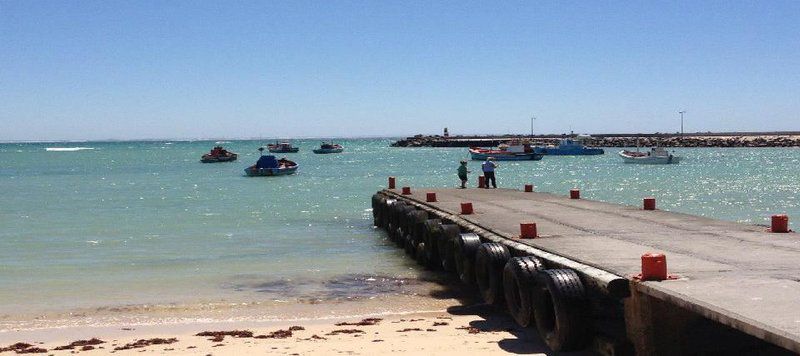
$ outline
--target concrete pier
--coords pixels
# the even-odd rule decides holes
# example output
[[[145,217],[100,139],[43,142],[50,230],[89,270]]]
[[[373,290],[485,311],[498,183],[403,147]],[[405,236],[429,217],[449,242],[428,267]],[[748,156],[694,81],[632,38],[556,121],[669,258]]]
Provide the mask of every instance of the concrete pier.
[[[637,354],[693,353],[701,343],[692,343],[697,325],[718,324],[750,336],[755,340],[800,354],[800,238],[795,233],[770,233],[768,227],[746,225],[677,213],[578,199],[570,199],[566,191],[564,196],[507,189],[430,189],[414,187],[412,194],[404,194],[395,189],[379,191],[387,210],[392,201],[400,201],[426,214],[428,218],[457,225],[461,232],[477,233],[483,243],[492,242],[503,244],[511,251],[511,256],[536,256],[549,268],[575,270],[584,285],[595,309],[592,313],[608,313],[614,321],[607,329],[620,329],[607,335],[618,340],[609,344],[605,353],[624,353],[626,341]],[[646,253],[660,253],[666,256],[669,279],[658,281],[641,281],[637,277],[642,271],[642,256]],[[757,343],[746,342],[735,333],[719,332],[728,336],[730,343],[743,342],[739,350],[759,350]],[[520,223],[536,223],[537,238],[521,239]],[[461,214],[461,203],[472,202],[473,214]],[[600,335],[605,329],[594,326]],[[431,201],[429,193],[435,193],[435,201]]]

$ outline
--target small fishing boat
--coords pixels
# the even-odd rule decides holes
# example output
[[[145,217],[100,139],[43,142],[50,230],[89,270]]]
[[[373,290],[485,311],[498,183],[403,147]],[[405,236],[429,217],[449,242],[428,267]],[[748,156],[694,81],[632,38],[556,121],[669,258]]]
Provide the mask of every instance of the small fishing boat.
[[[476,147],[470,147],[469,151],[472,160],[485,160],[489,157],[494,157],[495,160],[499,161],[522,160],[542,160],[543,155],[535,152],[533,147],[528,143],[522,143],[514,141],[508,142],[510,143],[498,145],[498,149],[491,149]]]
[[[275,142],[277,143],[267,145],[269,152],[274,153],[296,153],[299,151],[299,147],[295,147],[289,142]]]
[[[273,155],[263,155],[264,148],[262,147],[258,149],[262,154],[257,162],[253,165],[244,169],[247,176],[277,176],[294,174],[297,170],[299,166],[297,163],[284,158],[278,159]]]
[[[557,146],[536,147],[535,152],[540,154],[549,155],[597,155],[604,154],[604,149],[587,147],[580,142],[572,139],[562,139]]]
[[[674,155],[661,147],[653,147],[650,151],[644,152],[623,150],[618,153],[620,157],[622,157],[625,163],[644,164],[676,164],[680,162],[680,157]]]
[[[343,151],[343,146],[336,144],[323,142],[319,148],[313,150],[313,153],[317,154],[321,154],[340,153]]]
[[[208,153],[203,155],[200,161],[203,163],[207,163],[230,162],[235,161],[238,157],[237,153],[230,152],[226,150],[221,146],[216,146]]]

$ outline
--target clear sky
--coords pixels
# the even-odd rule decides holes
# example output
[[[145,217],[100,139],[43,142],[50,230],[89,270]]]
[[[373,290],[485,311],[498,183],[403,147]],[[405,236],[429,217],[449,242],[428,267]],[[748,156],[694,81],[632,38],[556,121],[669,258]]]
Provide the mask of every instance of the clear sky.
[[[800,1],[410,1],[72,1],[0,0],[0,140],[57,140],[159,138],[394,136],[439,132],[447,125],[452,133],[529,133],[531,116],[536,116],[536,133],[676,132],[680,126],[678,110],[686,109],[686,131],[800,130]]]

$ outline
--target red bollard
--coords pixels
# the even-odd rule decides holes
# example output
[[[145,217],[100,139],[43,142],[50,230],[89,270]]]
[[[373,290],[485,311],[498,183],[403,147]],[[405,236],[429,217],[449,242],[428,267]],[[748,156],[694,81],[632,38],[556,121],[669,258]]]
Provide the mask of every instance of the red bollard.
[[[655,210],[656,208],[656,201],[654,197],[647,197],[643,199],[643,209],[646,210]]]
[[[520,223],[520,232],[521,230],[520,238],[525,239],[530,239],[537,238],[538,236],[536,223]]]
[[[435,192],[427,192],[426,195],[426,202],[435,202],[437,201],[436,194]]]
[[[524,187],[524,191],[527,192],[533,192],[534,188],[535,187],[531,184],[526,184]]]
[[[485,176],[478,176],[478,188],[485,188],[486,186]]]
[[[392,176],[391,176],[389,177],[388,178],[388,189],[395,189],[396,187],[396,178]]]
[[[776,233],[788,233],[789,231],[788,216],[785,214],[778,214],[776,215],[772,215],[771,220],[771,232]]]
[[[664,254],[656,253],[646,253],[641,256],[642,271],[641,278],[642,281],[652,280],[659,281],[668,279],[666,258]]]
[[[411,188],[409,187],[402,187],[402,195],[410,195],[411,193]]]
[[[464,202],[462,203],[461,204],[461,214],[468,215],[473,213],[473,207],[471,202]]]
[[[580,199],[580,190],[578,189],[571,189],[570,192],[570,199]]]

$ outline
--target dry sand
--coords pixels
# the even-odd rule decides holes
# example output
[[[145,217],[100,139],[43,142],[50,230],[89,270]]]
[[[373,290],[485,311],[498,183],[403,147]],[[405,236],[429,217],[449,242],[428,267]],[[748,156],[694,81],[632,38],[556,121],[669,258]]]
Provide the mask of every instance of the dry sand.
[[[443,311],[407,314],[376,315],[380,320],[361,318],[271,322],[216,322],[164,325],[60,328],[5,333],[2,338],[5,342],[0,347],[7,347],[16,342],[24,342],[34,345],[24,349],[39,348],[46,349],[46,355],[103,354],[126,355],[156,354],[175,355],[240,355],[263,354],[300,355],[372,355],[389,353],[451,355],[520,353],[525,354],[543,354],[548,351],[533,330],[518,327],[506,313],[484,305],[465,306],[453,305]],[[96,338],[104,342],[87,346],[80,342],[71,349],[53,350],[80,340],[88,340]],[[230,335],[234,330],[237,336],[196,336],[202,332],[226,332]],[[156,343],[136,348],[138,339],[141,346],[151,341]],[[0,354],[14,354],[13,350]]]

